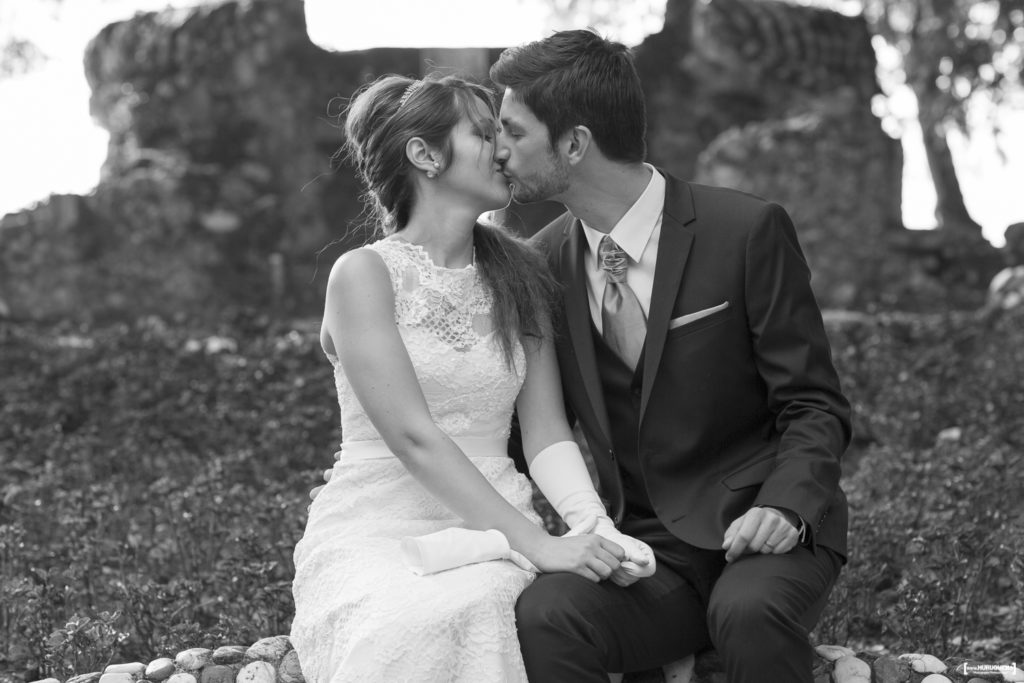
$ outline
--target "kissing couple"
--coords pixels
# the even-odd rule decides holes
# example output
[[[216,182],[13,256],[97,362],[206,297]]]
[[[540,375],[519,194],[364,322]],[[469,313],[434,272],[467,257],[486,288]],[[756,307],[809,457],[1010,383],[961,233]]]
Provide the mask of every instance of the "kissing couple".
[[[292,640],[307,680],[316,683],[419,681],[607,682],[609,673],[647,670],[712,647],[718,651],[730,682],[812,683],[812,648],[808,639],[846,558],[847,504],[839,484],[841,459],[851,437],[850,418],[794,225],[784,208],[743,192],[688,183],[646,163],[645,97],[629,49],[587,30],[569,30],[503,52],[489,72],[500,93],[452,76],[419,80],[387,75],[360,90],[348,107],[344,146],[362,182],[381,237],[338,258],[329,277],[320,340],[335,375],[344,441],[325,486],[315,488],[304,535],[296,547]],[[558,201],[568,210],[526,242],[479,217],[516,202]],[[531,478],[571,531],[551,536],[533,509]],[[582,433],[596,470],[597,488],[570,426]]]

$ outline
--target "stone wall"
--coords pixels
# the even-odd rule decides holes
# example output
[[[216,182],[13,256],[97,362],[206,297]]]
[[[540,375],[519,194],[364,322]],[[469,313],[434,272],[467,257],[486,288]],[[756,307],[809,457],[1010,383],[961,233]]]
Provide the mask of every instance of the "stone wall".
[[[0,218],[0,317],[82,319],[156,314],[214,318],[231,306],[248,306],[303,315],[318,313],[331,263],[342,251],[366,240],[357,184],[349,167],[330,160],[342,141],[337,118],[354,89],[382,73],[420,74],[432,66],[483,72],[501,49],[451,50],[382,49],[332,53],[316,47],[307,36],[302,0],[226,0],[192,9],[145,13],[102,29],[84,55],[93,115],[112,135],[100,185],[89,196],[56,196],[38,206]],[[669,0],[664,29],[637,46],[637,63],[648,97],[651,161],[682,177],[734,186],[782,203],[793,214],[815,276],[814,285],[822,304],[831,307],[975,307],[985,300],[985,286],[1000,265],[993,249],[968,238],[915,240],[900,226],[900,150],[869,110],[877,90],[874,58],[863,19],[767,0]],[[552,204],[516,208],[505,217],[514,229],[528,235],[559,211]]]

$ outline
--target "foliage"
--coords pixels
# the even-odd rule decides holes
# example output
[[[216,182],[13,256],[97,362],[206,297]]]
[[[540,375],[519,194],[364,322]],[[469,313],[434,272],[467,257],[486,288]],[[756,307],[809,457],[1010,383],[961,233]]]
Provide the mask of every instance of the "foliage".
[[[947,131],[954,126],[969,136],[968,105],[984,96],[996,107],[986,107],[991,116],[984,125],[998,133],[1000,106],[1021,93],[1021,70],[1024,64],[1024,0],[863,0],[865,15],[874,33],[884,39],[899,58],[897,81],[909,87],[917,101],[917,118],[921,126],[926,155],[938,198],[936,216],[938,227],[965,227],[980,233],[980,226],[968,215],[947,139]]]
[[[1024,1],[1013,0],[863,0],[864,12],[874,31],[899,52],[908,85],[934,83],[937,89],[937,106],[965,133],[969,132],[964,106],[973,95],[987,93],[999,104],[1021,84],[1021,71],[1024,66]]]

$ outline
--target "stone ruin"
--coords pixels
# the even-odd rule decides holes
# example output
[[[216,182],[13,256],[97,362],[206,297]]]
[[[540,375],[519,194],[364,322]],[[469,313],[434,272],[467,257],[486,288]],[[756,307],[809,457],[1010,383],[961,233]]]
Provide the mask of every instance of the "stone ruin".
[[[483,77],[501,48],[458,51],[383,48],[348,52],[326,52],[308,39],[302,0],[228,0],[192,9],[145,13],[105,27],[91,42],[84,58],[93,115],[112,135],[100,185],[88,196],[61,195],[0,220],[0,317],[49,319],[115,319],[146,314],[214,319],[239,306],[291,315],[319,315],[327,274],[337,254],[367,239],[357,184],[349,167],[331,161],[342,140],[337,116],[356,87],[386,72],[419,75],[434,67],[457,67]],[[900,221],[900,144],[886,136],[871,111],[871,98],[878,94],[871,40],[863,19],[769,0],[669,0],[664,29],[636,47],[638,67],[648,95],[651,162],[687,179],[736,187],[781,203],[792,213],[814,275],[814,286],[823,307],[937,310],[947,306],[975,307],[985,300],[985,286],[998,267],[998,253],[971,240],[932,236],[933,246],[911,238]],[[529,234],[558,211],[552,206],[521,207],[507,218],[514,228]],[[977,266],[977,253],[995,257],[995,266]]]

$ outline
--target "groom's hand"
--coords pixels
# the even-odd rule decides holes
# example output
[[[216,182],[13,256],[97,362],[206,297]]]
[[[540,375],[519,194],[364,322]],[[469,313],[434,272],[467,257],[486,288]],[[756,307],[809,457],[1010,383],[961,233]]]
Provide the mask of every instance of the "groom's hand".
[[[585,521],[569,531],[566,536],[576,535],[580,533],[594,533],[613,543],[625,553],[625,558],[618,567],[614,569],[609,578],[612,582],[621,587],[628,587],[640,579],[653,575],[656,569],[656,561],[652,550],[648,545],[619,531],[606,515],[599,518],[588,516]]]
[[[797,544],[799,537],[797,526],[790,521],[782,511],[769,507],[755,507],[734,521],[725,532],[722,548],[726,551],[726,561],[730,563],[745,553],[782,554],[788,552]]]
[[[323,475],[324,485],[319,485],[313,488],[309,493],[309,497],[311,501],[317,497],[323,489],[326,483],[330,481],[333,471],[333,467],[328,469],[324,470]],[[335,453],[334,457],[336,461],[340,459],[341,452],[339,451]]]

